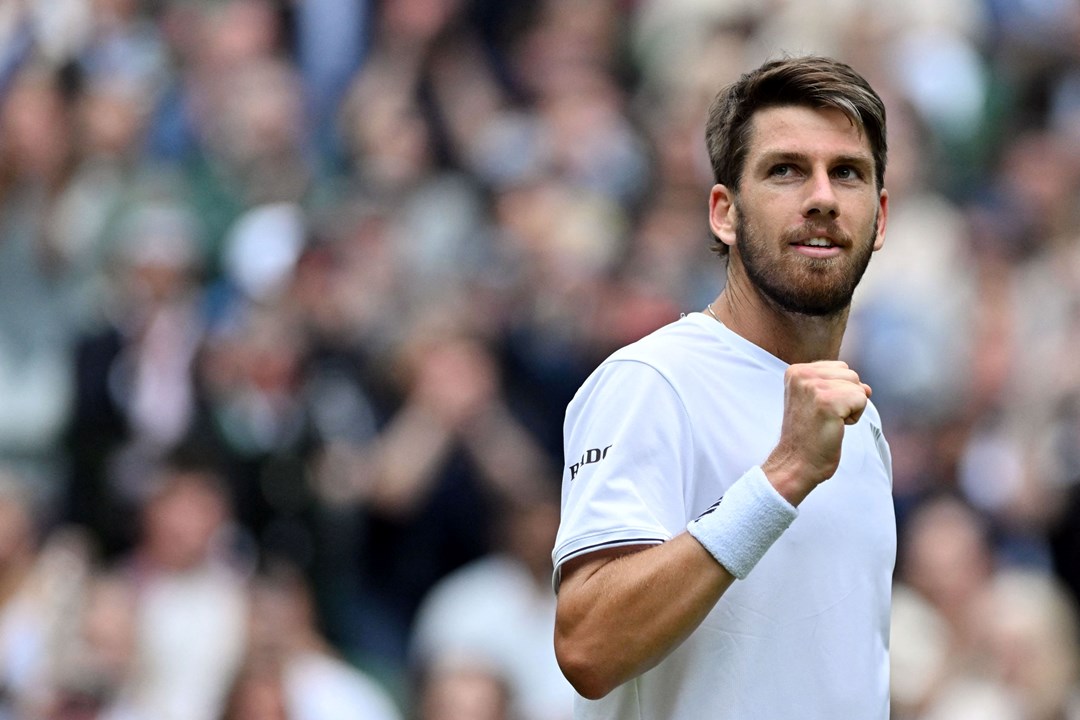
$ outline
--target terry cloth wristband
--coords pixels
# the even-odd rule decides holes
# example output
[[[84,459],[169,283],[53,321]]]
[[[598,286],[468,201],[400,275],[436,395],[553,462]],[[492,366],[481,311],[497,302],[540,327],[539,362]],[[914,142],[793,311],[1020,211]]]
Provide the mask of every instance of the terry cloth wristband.
[[[790,525],[798,514],[798,510],[779,494],[759,466],[754,466],[732,485],[716,504],[699,517],[688,524],[687,529],[713,556],[725,568],[738,579],[745,578],[770,547]]]

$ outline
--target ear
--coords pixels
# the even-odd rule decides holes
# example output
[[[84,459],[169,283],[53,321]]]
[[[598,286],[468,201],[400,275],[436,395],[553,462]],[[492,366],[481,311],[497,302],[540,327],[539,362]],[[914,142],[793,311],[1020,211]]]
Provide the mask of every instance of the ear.
[[[722,242],[730,247],[735,245],[736,237],[736,226],[737,212],[734,192],[724,185],[716,183],[711,190],[709,200],[709,223],[713,234]]]
[[[877,218],[877,225],[875,239],[873,247],[874,251],[880,250],[884,244],[888,213],[888,191],[885,189],[881,189],[879,199],[879,210]]]

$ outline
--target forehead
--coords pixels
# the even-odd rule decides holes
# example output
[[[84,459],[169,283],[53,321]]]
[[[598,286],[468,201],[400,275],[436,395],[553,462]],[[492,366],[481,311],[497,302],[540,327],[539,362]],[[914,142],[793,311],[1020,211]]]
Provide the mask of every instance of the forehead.
[[[766,108],[755,113],[751,121],[747,157],[749,161],[771,154],[798,154],[816,157],[840,156],[864,156],[868,159],[873,158],[869,140],[861,126],[839,109],[786,105]]]

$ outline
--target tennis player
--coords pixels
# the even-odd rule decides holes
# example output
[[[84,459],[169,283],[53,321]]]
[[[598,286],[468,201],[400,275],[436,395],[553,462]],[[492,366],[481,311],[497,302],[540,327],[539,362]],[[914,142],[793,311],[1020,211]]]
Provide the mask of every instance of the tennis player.
[[[554,645],[561,668],[579,693],[576,717],[636,720],[764,719],[769,720],[884,720],[889,714],[888,646],[891,580],[896,548],[890,457],[869,387],[838,356],[853,293],[874,251],[883,245],[887,219],[885,111],[879,96],[853,68],[825,57],[797,57],[768,62],[719,93],[710,110],[705,136],[716,181],[709,196],[709,220],[719,254],[727,256],[726,285],[715,301],[613,354],[585,381],[566,412],[561,524],[553,554],[558,603]]]

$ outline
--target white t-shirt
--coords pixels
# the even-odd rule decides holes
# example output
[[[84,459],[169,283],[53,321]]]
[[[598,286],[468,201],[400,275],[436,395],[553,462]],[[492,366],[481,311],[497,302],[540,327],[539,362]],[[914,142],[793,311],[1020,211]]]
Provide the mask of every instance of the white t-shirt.
[[[577,700],[576,717],[628,720],[685,720],[716,719],[884,720],[889,714],[888,642],[891,581],[896,549],[889,449],[882,437],[878,411],[870,404],[857,424],[846,427],[839,470],[801,503],[798,517],[746,578],[733,584],[694,633],[657,666],[597,701]],[[614,353],[585,381],[567,410],[564,436],[567,467],[563,472],[562,519],[553,555],[557,573],[565,560],[611,546],[666,542],[717,501],[732,483],[768,456],[780,437],[786,364],[707,316],[695,312]]]

